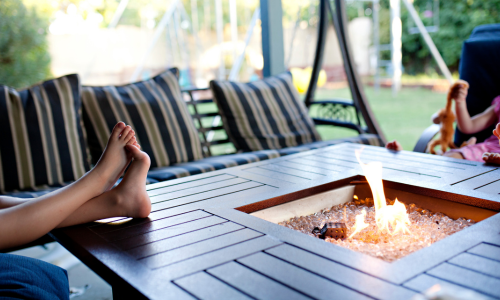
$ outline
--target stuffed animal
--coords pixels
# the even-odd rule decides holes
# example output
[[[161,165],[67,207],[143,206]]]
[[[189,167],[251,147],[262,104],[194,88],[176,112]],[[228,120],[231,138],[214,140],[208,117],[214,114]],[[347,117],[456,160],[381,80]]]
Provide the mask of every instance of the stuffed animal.
[[[434,140],[430,143],[429,148],[429,153],[436,154],[434,148],[439,144],[443,153],[447,151],[448,147],[452,149],[457,148],[453,142],[454,130],[453,125],[456,117],[452,110],[452,100],[457,90],[463,86],[468,89],[470,85],[465,81],[459,80],[450,87],[447,97],[447,102],[446,107],[440,110],[437,114],[437,119],[441,125],[440,131],[440,135],[439,139]]]

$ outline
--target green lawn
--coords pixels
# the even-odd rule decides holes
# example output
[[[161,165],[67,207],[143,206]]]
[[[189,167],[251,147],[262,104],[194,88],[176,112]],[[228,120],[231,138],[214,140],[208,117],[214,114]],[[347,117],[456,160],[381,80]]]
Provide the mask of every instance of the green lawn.
[[[391,89],[386,88],[382,88],[377,92],[371,87],[366,87],[365,90],[369,103],[388,141],[395,139],[399,141],[405,150],[412,150],[424,129],[431,125],[430,116],[445,105],[446,94],[438,93],[422,88],[406,88],[401,90],[396,97],[393,97]],[[338,98],[351,99],[350,91],[347,87],[343,89],[329,90],[319,89],[316,94],[316,100],[325,99]],[[339,130],[330,126],[322,126],[318,129],[323,139],[330,139],[356,135],[350,130]]]
[[[393,98],[391,89],[380,89],[378,92],[368,86],[365,90],[368,100],[383,131],[388,141],[395,139],[399,141],[405,150],[412,150],[424,129],[431,125],[430,116],[445,105],[445,94],[433,92],[427,89],[419,88],[409,88],[403,89]],[[358,134],[355,131],[347,129],[329,126],[318,126],[318,131],[324,140],[354,136]],[[316,94],[316,100],[338,98],[351,99],[349,88],[331,90],[319,89]],[[234,152],[235,150],[233,146],[229,144],[223,144],[211,147],[213,154],[217,155]],[[216,112],[217,107],[211,103],[209,104],[203,104],[198,107],[200,113]],[[219,140],[227,137],[223,130],[215,132],[214,140]],[[206,118],[203,120],[204,126],[209,126],[212,122],[212,118]],[[312,110],[310,114],[314,115],[316,111]]]

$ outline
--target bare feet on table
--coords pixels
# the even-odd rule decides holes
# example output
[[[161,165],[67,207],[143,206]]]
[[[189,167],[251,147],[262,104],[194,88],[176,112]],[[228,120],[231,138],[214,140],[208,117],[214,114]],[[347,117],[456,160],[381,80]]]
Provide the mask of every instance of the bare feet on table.
[[[133,160],[123,179],[117,187],[111,191],[116,195],[119,204],[124,210],[123,215],[128,217],[139,218],[145,218],[150,214],[151,208],[151,204],[150,199],[146,191],[146,179],[150,164],[150,158],[146,153],[139,150],[139,147],[132,145],[128,145],[124,148],[132,155]]]
[[[500,165],[500,154],[498,153],[489,153],[487,152],[483,154],[483,157],[482,157],[485,162],[489,164],[495,164]]]
[[[135,137],[135,133],[130,126],[126,126],[123,122],[119,122],[115,126],[112,131],[105,149],[101,157],[95,167],[92,171],[97,173],[101,179],[105,184],[103,192],[113,187],[113,186],[123,173],[131,160],[131,156],[126,153],[125,146],[136,143]]]

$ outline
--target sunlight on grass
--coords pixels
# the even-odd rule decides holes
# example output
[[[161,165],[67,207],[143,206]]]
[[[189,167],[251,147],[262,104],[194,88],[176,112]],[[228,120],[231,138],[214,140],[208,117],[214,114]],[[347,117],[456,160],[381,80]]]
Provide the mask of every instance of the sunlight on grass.
[[[366,87],[365,90],[369,103],[388,141],[395,139],[399,141],[405,150],[411,151],[422,133],[431,123],[430,119],[432,114],[444,106],[446,97],[444,93],[437,93],[427,89],[421,88],[405,88],[400,91],[396,97],[393,97],[391,89],[387,88],[382,88],[377,91],[372,87]],[[346,88],[333,90],[319,89],[316,94],[315,100],[338,98],[351,99],[350,89]],[[354,131],[326,126],[318,129],[323,139],[330,139],[357,135]]]

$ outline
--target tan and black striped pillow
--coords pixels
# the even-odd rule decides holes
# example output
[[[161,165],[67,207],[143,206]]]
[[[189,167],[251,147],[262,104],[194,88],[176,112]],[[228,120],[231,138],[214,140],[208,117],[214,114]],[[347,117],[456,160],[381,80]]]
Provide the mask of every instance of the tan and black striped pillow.
[[[7,192],[15,190],[35,189],[49,185],[62,185],[67,182],[73,181],[83,176],[85,172],[89,170],[83,130],[81,124],[80,84],[78,75],[74,74],[40,83],[24,90],[18,91],[12,88],[0,85],[0,192]]]
[[[132,126],[136,134],[137,139],[142,148],[151,157],[151,167],[161,167],[183,162],[193,161],[203,158],[201,146],[198,133],[187,107],[182,97],[178,79],[178,69],[173,68],[149,80],[121,86],[108,86],[100,87],[86,86],[82,87],[83,116],[93,163],[97,162],[105,147],[111,130],[118,121],[122,121]]]
[[[222,117],[224,126],[236,148],[245,152],[269,149],[280,149],[309,143],[321,140],[312,120],[308,115],[307,109],[300,99],[297,91],[293,85],[291,73],[287,72],[279,75],[248,83],[242,83],[226,81],[211,81],[210,86]]]

